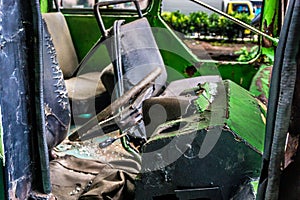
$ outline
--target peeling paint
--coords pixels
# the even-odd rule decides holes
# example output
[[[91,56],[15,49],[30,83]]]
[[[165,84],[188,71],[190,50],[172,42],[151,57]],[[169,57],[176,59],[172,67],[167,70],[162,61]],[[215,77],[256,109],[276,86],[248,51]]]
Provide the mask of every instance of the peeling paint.
[[[257,153],[261,155],[262,155],[262,154],[261,150],[259,150],[254,146],[250,143],[246,141],[248,140],[243,139],[240,135],[239,135],[235,133],[235,132],[231,130],[226,130],[229,132],[234,136],[234,140],[240,143],[243,143],[244,144]]]
[[[227,88],[228,95],[228,99],[229,117],[226,122],[226,123],[230,128],[233,132],[237,134],[244,140],[260,152],[264,151],[263,150],[264,133],[265,127],[264,119],[261,114],[264,114],[263,109],[255,98],[247,91],[239,87],[235,84],[231,82],[225,81],[225,84]],[[253,126],[249,126],[250,123]],[[238,140],[240,138],[235,138]]]
[[[0,34],[1,43],[0,45],[1,49],[6,48],[4,47],[8,44],[6,43],[11,43],[15,42],[15,39],[19,37],[22,33],[23,35],[25,31],[24,28],[21,28],[17,30],[14,34],[8,36],[4,36],[2,33],[2,30],[3,28],[0,23]],[[0,21],[1,24],[2,21]],[[7,55],[5,54],[4,54],[5,56]],[[1,18],[1,13],[0,16]]]
[[[200,89],[202,89],[202,93],[200,94],[198,99],[195,102],[196,107],[197,107],[199,112],[203,112],[203,111],[208,109],[211,104],[214,100],[214,99],[217,94],[217,83],[203,83],[205,84],[201,84]]]
[[[1,116],[2,114],[1,128],[0,155],[5,166],[1,169],[3,176],[1,183],[0,192],[5,194],[7,199],[28,199],[32,183],[32,168],[36,163],[31,160],[31,151],[32,127],[28,124],[30,123],[31,115],[35,110],[29,108],[33,108],[33,105],[29,103],[32,93],[29,93],[29,88],[28,82],[34,75],[32,66],[33,60],[32,46],[33,36],[31,27],[25,25],[27,19],[33,20],[30,11],[30,5],[20,1],[6,1],[0,0],[0,60],[1,66],[4,66],[1,72],[1,88],[0,92],[1,100]],[[0,200],[2,196],[1,193]]]
[[[268,27],[266,19],[263,24],[264,24],[264,32],[267,34],[271,36],[273,36],[274,26],[273,28],[274,24],[275,14],[270,25]],[[264,37],[263,40],[263,46],[269,48],[273,46],[273,42],[268,39]]]
[[[272,66],[262,66],[253,79],[251,86],[249,91],[256,97],[264,104],[267,105],[268,101],[269,90],[271,78]]]

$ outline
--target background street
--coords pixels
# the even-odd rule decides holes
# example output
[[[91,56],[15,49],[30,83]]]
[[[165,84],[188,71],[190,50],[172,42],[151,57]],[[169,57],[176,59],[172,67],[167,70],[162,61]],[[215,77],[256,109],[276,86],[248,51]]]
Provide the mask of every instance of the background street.
[[[199,5],[188,0],[163,0],[163,11],[175,11],[179,10],[183,13],[185,14],[189,14],[191,12],[200,11],[204,11],[210,13],[212,12],[208,10]],[[221,10],[222,0],[202,0],[203,2],[208,4],[220,10]]]

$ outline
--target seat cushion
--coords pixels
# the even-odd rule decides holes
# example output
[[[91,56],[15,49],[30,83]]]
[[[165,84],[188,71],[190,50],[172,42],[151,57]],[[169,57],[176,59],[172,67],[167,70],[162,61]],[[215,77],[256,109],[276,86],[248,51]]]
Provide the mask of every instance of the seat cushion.
[[[101,80],[101,72],[91,72],[89,73],[83,74],[79,76],[71,78],[65,81],[69,96],[70,99],[75,100],[83,100],[87,99],[92,98],[105,92],[106,90]]]
[[[114,82],[115,81],[114,74],[113,66],[111,65],[110,65],[107,67],[102,71],[101,80],[104,86],[109,94],[112,95],[115,85]]]
[[[113,88],[114,83],[113,76],[112,64],[111,64],[106,67],[100,72],[91,72],[79,75],[75,77],[65,80],[66,86],[68,93],[70,99],[75,100],[84,100],[88,99],[93,98],[102,94],[107,91],[105,87],[109,87]],[[112,74],[107,78],[103,79],[103,76],[105,76],[108,74]]]
[[[53,12],[55,13],[45,13],[43,14],[43,18],[45,21],[48,28],[50,34],[53,40],[53,43],[57,53],[57,57],[60,67],[63,72],[64,78],[70,78],[73,74],[75,70],[78,65],[78,59],[76,53],[67,24],[64,17],[62,13],[58,12]]]

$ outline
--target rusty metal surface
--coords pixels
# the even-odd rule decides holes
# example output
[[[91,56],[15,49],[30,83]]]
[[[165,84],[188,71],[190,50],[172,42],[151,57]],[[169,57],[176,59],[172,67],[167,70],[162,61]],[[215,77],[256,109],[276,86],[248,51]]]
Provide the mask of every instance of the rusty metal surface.
[[[270,82],[271,78],[272,66],[263,65],[259,70],[255,76],[253,78],[249,91],[262,102],[263,102],[266,106],[268,102],[269,92]]]

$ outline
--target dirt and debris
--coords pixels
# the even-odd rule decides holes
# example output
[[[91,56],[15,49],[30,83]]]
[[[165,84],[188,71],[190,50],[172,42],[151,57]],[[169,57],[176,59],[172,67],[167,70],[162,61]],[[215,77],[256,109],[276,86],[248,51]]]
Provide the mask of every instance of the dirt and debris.
[[[111,145],[105,148],[101,148],[100,149],[99,144],[109,137],[113,137],[119,135],[118,131],[116,131],[111,133],[104,136],[100,136],[92,139],[80,142],[72,142],[68,140],[66,140],[54,149],[55,153],[58,157],[62,157],[68,154],[68,155],[72,155],[83,159],[94,159],[103,162],[108,162],[118,160],[131,159],[135,158],[133,156],[124,149],[120,143],[120,140],[119,140],[115,142]]]
[[[235,52],[240,50],[242,47],[246,46],[248,51],[256,44],[252,43],[244,42],[234,43],[210,42],[197,40],[195,39],[185,39],[184,42],[192,51],[193,53],[201,59],[211,59],[221,61],[231,61],[235,60],[239,57],[238,56]]]

